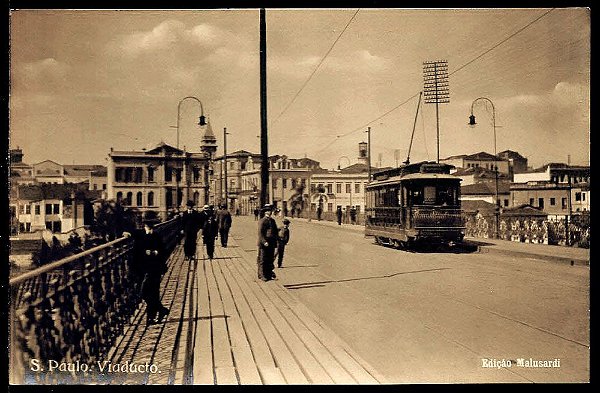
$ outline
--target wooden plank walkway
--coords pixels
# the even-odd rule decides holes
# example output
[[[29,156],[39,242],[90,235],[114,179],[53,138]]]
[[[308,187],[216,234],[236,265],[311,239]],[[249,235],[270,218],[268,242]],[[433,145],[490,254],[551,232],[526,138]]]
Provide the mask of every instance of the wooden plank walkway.
[[[196,262],[184,261],[182,246],[178,244],[169,260],[169,269],[162,282],[162,302],[171,309],[166,323],[145,327],[145,306],[141,305],[120,337],[107,359],[114,364],[127,362],[156,364],[158,372],[112,374],[105,377],[104,384],[168,384],[177,385],[200,384],[218,385],[307,384],[378,384],[387,382],[293,295],[276,281],[262,282],[256,278],[256,255],[244,251],[230,234],[228,249],[216,244],[215,259],[209,261],[199,239]]]

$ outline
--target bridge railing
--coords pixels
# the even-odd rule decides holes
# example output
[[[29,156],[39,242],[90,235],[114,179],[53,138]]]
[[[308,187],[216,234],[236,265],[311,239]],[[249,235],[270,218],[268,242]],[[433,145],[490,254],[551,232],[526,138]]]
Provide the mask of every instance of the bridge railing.
[[[134,240],[129,235],[46,265],[9,280],[11,294],[10,305],[10,352],[9,383],[16,384],[82,383],[87,376],[83,369],[102,359],[107,353],[140,303],[139,280],[132,272]],[[154,229],[162,238],[169,253],[178,241],[180,219],[176,218],[157,225]],[[79,365],[78,371],[49,369],[56,365]]]

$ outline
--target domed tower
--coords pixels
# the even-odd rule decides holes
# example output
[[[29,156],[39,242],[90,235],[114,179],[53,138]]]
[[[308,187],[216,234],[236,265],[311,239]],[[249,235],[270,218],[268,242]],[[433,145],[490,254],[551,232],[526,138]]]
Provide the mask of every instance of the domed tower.
[[[213,159],[217,148],[217,139],[213,131],[211,126],[210,119],[207,119],[206,129],[202,138],[201,145],[201,151],[209,154],[211,159]]]

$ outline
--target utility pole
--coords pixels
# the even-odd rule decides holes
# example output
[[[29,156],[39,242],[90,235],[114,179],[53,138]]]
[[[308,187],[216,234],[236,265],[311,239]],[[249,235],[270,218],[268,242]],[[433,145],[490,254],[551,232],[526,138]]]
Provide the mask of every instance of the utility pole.
[[[436,119],[437,141],[437,161],[439,164],[439,149],[440,145],[439,138],[439,111],[438,107],[440,103],[449,103],[448,65],[446,60],[439,60],[437,61],[429,61],[423,63],[424,84],[424,89],[425,103],[434,103],[436,106]]]
[[[368,173],[368,182],[371,182],[371,127],[368,127],[366,133],[367,131],[368,137],[368,142],[367,140],[368,148]]]
[[[261,207],[267,203],[268,197],[269,166],[268,157],[268,143],[267,120],[267,109],[266,58],[266,20],[265,9],[261,7],[260,12],[260,86],[261,108],[261,186],[260,201]]]
[[[224,190],[225,194],[224,198],[225,200],[226,208],[229,208],[228,199],[228,186],[227,165],[227,135],[228,135],[226,126],[225,128],[224,126],[223,136],[224,134],[224,157],[223,161],[224,171]]]

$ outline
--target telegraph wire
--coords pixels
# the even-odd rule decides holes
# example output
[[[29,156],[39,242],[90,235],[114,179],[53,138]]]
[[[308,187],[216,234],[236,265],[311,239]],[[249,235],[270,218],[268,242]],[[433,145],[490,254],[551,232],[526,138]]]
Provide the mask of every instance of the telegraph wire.
[[[543,18],[556,9],[557,8],[552,8],[528,23],[528,24],[518,30],[475,57],[450,73],[449,76],[454,74],[463,69],[474,62],[512,38]],[[360,130],[378,120],[379,120],[407,103],[419,94],[419,91],[405,101],[381,115],[365,124],[347,133],[338,136],[330,143],[315,153],[316,154],[320,153],[333,144],[339,139],[354,133]]]
[[[272,127],[294,102],[296,99],[307,85],[322,64],[333,49],[334,47],[353,20],[354,20],[360,9],[357,9],[346,25],[321,60],[298,91],[291,100],[285,107],[282,111],[275,119],[271,124]]]

